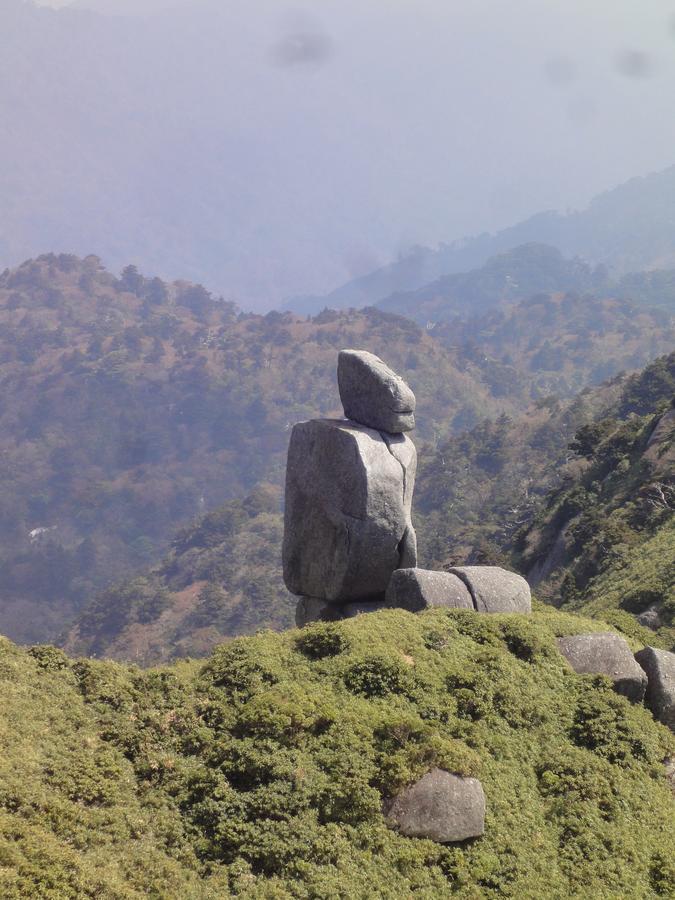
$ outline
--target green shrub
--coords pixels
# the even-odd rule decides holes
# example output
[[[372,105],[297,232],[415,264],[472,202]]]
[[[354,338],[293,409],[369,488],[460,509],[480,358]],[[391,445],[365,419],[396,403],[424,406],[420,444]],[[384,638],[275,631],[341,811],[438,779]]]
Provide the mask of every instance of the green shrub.
[[[409,696],[414,692],[414,681],[408,668],[398,660],[380,655],[372,655],[352,665],[345,673],[344,680],[348,689],[354,693],[361,694],[369,698],[380,697],[385,697],[390,694]]]
[[[348,650],[351,645],[343,629],[335,623],[318,623],[307,627],[302,631],[296,642],[297,649],[310,659],[321,659],[336,656]]]

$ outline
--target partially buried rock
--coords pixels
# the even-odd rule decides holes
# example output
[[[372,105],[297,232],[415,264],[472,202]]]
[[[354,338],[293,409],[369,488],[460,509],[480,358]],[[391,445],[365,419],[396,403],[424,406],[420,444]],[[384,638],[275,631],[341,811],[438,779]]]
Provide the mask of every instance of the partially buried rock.
[[[485,796],[479,779],[461,777],[435,767],[418,781],[385,805],[384,812],[390,823],[402,834],[409,837],[427,838],[440,843],[456,842],[483,835],[485,825]]]
[[[592,633],[559,638],[557,642],[561,653],[575,671],[580,674],[593,674],[606,675],[613,681],[615,690],[634,702],[642,702],[647,685],[647,676],[635,659],[626,641],[621,637],[613,633]]]
[[[393,572],[385,596],[387,606],[404,609],[414,613],[426,609],[440,607],[474,609],[472,597],[464,582],[455,575],[447,572],[427,570],[416,568],[402,568]]]
[[[339,603],[382,598],[394,569],[416,565],[416,540],[410,517],[416,467],[416,452],[413,442],[404,435],[382,435],[377,431],[342,420],[312,420],[293,427],[287,460],[283,554],[283,572],[286,585],[293,594]]]
[[[465,566],[452,568],[448,571],[463,581],[472,596],[476,611],[484,613],[531,613],[531,592],[527,581],[516,573],[494,566]]]
[[[635,655],[636,660],[647,675],[648,683],[646,694],[646,703],[656,718],[675,732],[675,653],[651,647],[647,647]]]
[[[407,432],[415,428],[414,412],[416,403],[415,395],[406,382],[384,363],[380,358],[369,352],[348,349],[339,352],[337,373],[339,390],[345,414],[348,418],[374,429],[391,433]]]

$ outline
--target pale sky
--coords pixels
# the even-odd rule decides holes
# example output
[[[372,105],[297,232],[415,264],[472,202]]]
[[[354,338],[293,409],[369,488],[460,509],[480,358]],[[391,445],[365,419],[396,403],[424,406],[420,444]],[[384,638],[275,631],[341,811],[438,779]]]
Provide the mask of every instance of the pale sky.
[[[540,210],[584,206],[596,192],[675,163],[675,0],[336,0],[188,0],[174,13],[162,13],[135,34],[120,37],[124,66],[116,66],[114,41],[90,59],[75,52],[72,73],[63,60],[63,96],[50,100],[49,113],[64,105],[58,128],[77,115],[78,130],[50,135],[73,165],[63,213],[68,228],[59,227],[56,199],[53,233],[81,253],[85,248],[117,263],[138,247],[138,263],[175,276],[199,277],[221,290],[229,280],[244,297],[253,273],[269,273],[250,292],[265,295],[324,291],[417,243],[434,244],[509,225]],[[155,6],[175,7],[179,0],[79,0],[74,6],[137,13]],[[111,197],[120,197],[119,220],[111,209],[102,212],[78,181],[84,171],[98,192],[110,182]],[[232,257],[218,269],[207,255],[192,260],[181,227],[204,247],[211,240],[213,258]],[[159,235],[151,253],[138,245],[153,236],[158,215],[175,237],[175,250]],[[34,252],[30,236],[16,244],[15,254]],[[59,74],[40,90],[59,93]],[[127,130],[137,142],[117,144]],[[31,171],[38,180],[41,164],[37,160]]]

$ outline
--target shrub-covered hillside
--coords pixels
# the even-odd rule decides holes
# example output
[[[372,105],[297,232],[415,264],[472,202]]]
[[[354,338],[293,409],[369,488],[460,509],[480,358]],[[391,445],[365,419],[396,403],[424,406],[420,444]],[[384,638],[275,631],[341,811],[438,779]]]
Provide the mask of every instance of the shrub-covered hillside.
[[[465,611],[437,611],[416,616],[400,611],[381,612],[341,623],[240,639],[218,648],[206,662],[145,671],[111,662],[73,661],[52,647],[22,650],[4,640],[0,647],[3,708],[0,766],[0,874],[5,898],[195,898],[440,897],[572,897],[639,898],[672,896],[675,891],[675,806],[664,761],[675,753],[674,737],[643,708],[614,693],[605,679],[573,674],[557,651],[554,636],[607,627],[541,607],[531,616],[481,616]],[[480,778],[488,801],[484,837],[447,846],[401,836],[386,826],[381,802],[435,766]]]
[[[558,605],[580,609],[618,622],[617,616],[631,614],[656,632],[655,637],[667,647],[675,646],[675,407],[675,354],[659,360],[643,372],[628,379],[619,398],[601,418],[579,429],[571,446],[575,456],[566,469],[562,485],[548,497],[532,526],[517,539],[520,562],[540,596]]]

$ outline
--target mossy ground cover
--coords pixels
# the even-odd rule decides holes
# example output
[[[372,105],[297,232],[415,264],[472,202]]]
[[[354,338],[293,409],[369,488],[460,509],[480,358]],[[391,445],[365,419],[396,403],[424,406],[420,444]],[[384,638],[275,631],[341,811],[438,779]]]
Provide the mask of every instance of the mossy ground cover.
[[[556,650],[555,635],[607,629],[603,624],[539,607],[531,617],[481,617],[466,611],[437,611],[416,616],[400,611],[386,611],[345,622],[277,634],[266,632],[219,647],[205,663],[187,662],[149,671],[108,662],[72,661],[53,647],[23,651],[6,641],[0,647],[3,706],[0,764],[0,895],[9,898],[246,898],[559,897],[640,898],[675,894],[675,808],[662,761],[675,753],[672,735],[645,710],[614,694],[606,679],[573,675]],[[488,801],[485,836],[453,847],[403,837],[386,827],[381,801],[435,766],[481,778]]]

